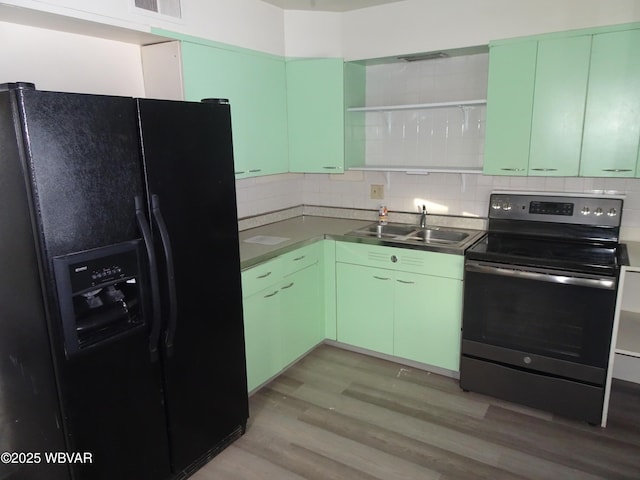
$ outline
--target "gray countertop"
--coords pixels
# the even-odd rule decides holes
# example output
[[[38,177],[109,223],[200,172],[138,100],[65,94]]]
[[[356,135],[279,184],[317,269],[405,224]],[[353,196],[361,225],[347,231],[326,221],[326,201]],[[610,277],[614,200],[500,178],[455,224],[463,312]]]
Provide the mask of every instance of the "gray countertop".
[[[317,240],[325,238],[326,235],[341,236],[351,231],[367,225],[372,221],[325,217],[320,217],[304,215],[242,231],[239,233],[241,269],[245,269],[281,254]],[[272,237],[278,237],[286,239],[275,244],[270,244],[278,239]],[[250,242],[246,240],[255,239]]]

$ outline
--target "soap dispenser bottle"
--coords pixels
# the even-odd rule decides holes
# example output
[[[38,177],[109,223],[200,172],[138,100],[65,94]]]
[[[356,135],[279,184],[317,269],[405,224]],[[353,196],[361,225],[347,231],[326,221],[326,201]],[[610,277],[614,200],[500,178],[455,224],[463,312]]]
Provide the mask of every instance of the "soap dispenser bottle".
[[[380,206],[379,209],[379,224],[381,225],[385,225],[387,224],[388,216],[388,211],[386,206]]]

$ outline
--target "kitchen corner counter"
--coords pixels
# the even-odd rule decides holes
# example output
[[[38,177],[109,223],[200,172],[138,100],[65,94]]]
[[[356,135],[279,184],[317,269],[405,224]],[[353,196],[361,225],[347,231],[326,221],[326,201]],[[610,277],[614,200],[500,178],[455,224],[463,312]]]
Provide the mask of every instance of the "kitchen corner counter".
[[[372,223],[370,220],[361,220],[303,215],[239,232],[241,269],[246,269],[282,254],[318,240],[323,239],[326,235],[339,236]]]
[[[627,252],[629,260],[629,264],[628,268],[632,268],[636,269],[640,268],[640,242],[634,241],[621,241],[627,246]]]

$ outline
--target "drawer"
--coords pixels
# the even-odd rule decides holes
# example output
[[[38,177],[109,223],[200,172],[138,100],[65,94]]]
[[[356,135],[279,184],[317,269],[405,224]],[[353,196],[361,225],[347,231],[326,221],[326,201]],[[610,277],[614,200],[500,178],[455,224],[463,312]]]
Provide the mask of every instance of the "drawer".
[[[243,297],[247,297],[281,281],[283,274],[283,263],[280,257],[274,259],[245,270],[241,273],[242,283]]]
[[[294,250],[285,254],[280,257],[283,263],[283,275],[288,275],[321,261],[323,241],[319,241],[312,244]]]
[[[456,279],[462,279],[464,268],[464,256],[428,251],[346,242],[336,242],[336,261],[341,262],[388,269]]]

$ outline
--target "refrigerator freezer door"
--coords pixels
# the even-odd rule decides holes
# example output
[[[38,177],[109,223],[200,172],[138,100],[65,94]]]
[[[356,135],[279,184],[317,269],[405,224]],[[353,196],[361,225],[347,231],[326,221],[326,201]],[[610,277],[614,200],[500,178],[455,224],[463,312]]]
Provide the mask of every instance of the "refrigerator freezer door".
[[[229,106],[206,103],[187,103],[140,99],[139,105],[148,198],[155,198],[162,220],[155,219],[154,228],[163,223],[172,248],[177,319],[175,331],[171,328],[170,279],[161,273],[161,287],[166,291],[160,296],[166,300],[164,321],[168,337],[173,336],[173,350],[164,349],[165,391],[168,415],[172,465],[175,472],[191,469],[224,447],[231,437],[244,430],[248,413],[235,187]],[[164,251],[160,231],[156,230],[157,252]]]
[[[53,269],[53,257],[135,240],[140,236],[136,222],[134,196],[144,194],[135,100],[130,98],[25,90],[14,94],[19,107],[25,149],[23,164],[31,181],[33,207],[32,212],[40,254],[43,283],[47,290],[48,327],[51,335],[59,394],[65,430],[67,452],[91,452],[92,462],[70,464],[74,480],[136,479],[162,480],[169,477],[168,445],[160,363],[150,360],[148,328],[140,328],[116,341],[101,344],[69,357],[65,356],[62,326]],[[142,320],[147,327],[150,323],[147,309]],[[142,288],[142,301],[149,301]]]
[[[134,197],[143,191],[135,101],[129,98],[25,90],[21,93],[23,130],[28,144],[27,160],[29,172],[33,179],[33,193],[37,206],[41,210],[38,221],[47,255],[51,257],[132,240],[139,237],[135,216]]]
[[[32,232],[28,196],[19,155],[12,105],[9,93],[0,93],[0,178],[2,182],[0,189],[0,286],[0,396],[0,452],[30,452],[44,454],[43,452],[64,451],[65,446],[42,294],[36,248]],[[69,468],[63,464],[48,464],[43,459],[38,463],[20,462],[16,456],[15,462],[0,462],[0,478],[8,480],[64,480],[69,478]]]

